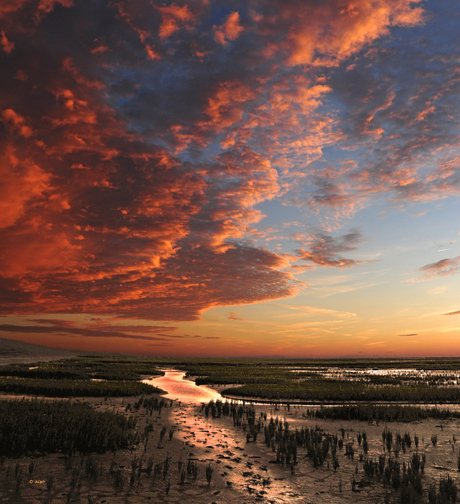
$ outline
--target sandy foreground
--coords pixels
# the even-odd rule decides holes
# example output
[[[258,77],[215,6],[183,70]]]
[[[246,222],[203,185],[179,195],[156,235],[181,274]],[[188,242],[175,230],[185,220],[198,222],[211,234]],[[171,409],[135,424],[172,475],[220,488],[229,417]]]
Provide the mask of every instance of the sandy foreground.
[[[383,453],[382,434],[385,425],[369,424],[365,422],[319,421],[302,418],[302,407],[280,408],[276,410],[270,405],[256,406],[257,414],[261,412],[288,422],[292,430],[303,426],[323,428],[326,432],[343,435],[345,443],[352,441],[355,449],[354,459],[345,456],[344,449],[339,452],[340,467],[335,472],[327,463],[315,470],[303,450],[299,448],[298,463],[293,469],[274,463],[277,455],[263,443],[263,432],[259,435],[257,441],[248,443],[243,428],[233,426],[232,418],[206,418],[200,406],[168,401],[168,407],[150,416],[143,407],[134,413],[138,418],[137,430],[142,433],[147,422],[153,422],[154,430],[150,433],[146,447],[142,442],[128,450],[94,456],[99,468],[99,475],[95,479],[85,474],[86,456],[77,455],[69,459],[62,454],[1,460],[0,471],[0,503],[91,503],[95,504],[142,503],[202,503],[239,504],[260,502],[271,503],[384,503],[386,494],[391,495],[390,502],[395,502],[396,496],[391,488],[385,488],[377,480],[367,483],[360,456],[363,452],[357,441],[357,433],[366,431],[369,442],[369,457],[376,459]],[[411,424],[388,423],[387,427],[395,434],[409,432],[412,437],[417,434],[420,440],[417,452],[426,454],[425,485],[449,474],[454,480],[458,481],[457,460],[459,454],[460,426],[458,421],[443,422],[430,420]],[[97,409],[124,412],[127,404],[133,404],[138,398],[77,399],[87,401]],[[111,466],[123,469],[123,487],[117,486],[110,472]],[[146,471],[148,461],[151,456],[154,464],[161,464],[162,472],[155,477]],[[397,456],[400,463],[407,462],[417,448],[413,446]],[[132,461],[135,457],[143,462],[141,471],[135,470],[135,478],[131,481]],[[186,471],[189,460],[199,468],[196,477]],[[76,470],[81,475],[80,482],[70,491],[72,478]],[[352,491],[352,477],[365,484]],[[206,469],[209,465],[213,471],[210,485],[206,479]],[[23,474],[21,484],[16,488],[16,470]],[[431,441],[432,434],[437,434],[438,441],[435,447]],[[47,484],[52,474],[55,481],[48,491]],[[160,443],[160,433],[163,427],[167,429],[164,438]],[[32,461],[35,466],[29,475],[29,466]],[[182,480],[180,468],[186,470]]]

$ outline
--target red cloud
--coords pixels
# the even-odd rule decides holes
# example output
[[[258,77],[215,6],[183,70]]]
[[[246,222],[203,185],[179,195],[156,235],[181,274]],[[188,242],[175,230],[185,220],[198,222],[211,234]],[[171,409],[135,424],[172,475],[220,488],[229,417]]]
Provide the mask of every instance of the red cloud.
[[[70,7],[74,5],[73,0],[40,0],[38,7],[39,12],[46,13],[48,13],[53,10],[55,5],[58,4],[62,5],[64,7]]]
[[[3,49],[6,54],[10,54],[14,48],[15,45],[14,42],[9,41],[7,37],[6,36],[4,31],[2,31],[1,34],[0,42]]]
[[[21,115],[16,113],[13,109],[6,109],[2,111],[1,116],[3,121],[11,131],[14,131],[18,133],[22,136],[26,138],[30,137],[33,133],[31,128],[24,123],[26,123],[25,119]]]
[[[28,0],[3,0],[0,4],[0,20],[1,18],[5,18],[7,17],[16,11],[20,10],[23,6],[24,4],[28,2]]]

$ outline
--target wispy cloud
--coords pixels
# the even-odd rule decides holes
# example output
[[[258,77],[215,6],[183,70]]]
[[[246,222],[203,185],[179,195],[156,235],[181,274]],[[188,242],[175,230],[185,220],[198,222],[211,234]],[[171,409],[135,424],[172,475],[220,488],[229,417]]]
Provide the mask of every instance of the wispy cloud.
[[[277,303],[276,306],[280,306],[289,310],[305,312],[314,314],[318,315],[331,316],[337,318],[352,318],[357,317],[357,314],[352,312],[345,312],[337,310],[321,308],[310,306],[301,306],[289,305],[281,304]]]
[[[165,341],[177,339],[219,339],[219,337],[204,337],[200,335],[177,334],[178,327],[171,326],[149,325],[139,325],[117,324],[105,323],[100,321],[81,325],[72,320],[39,318],[29,320],[36,325],[24,325],[0,324],[0,332],[26,334],[56,334],[64,336],[75,336],[95,338],[114,338],[129,339],[149,341]]]
[[[460,256],[451,259],[447,258],[424,266],[419,269],[419,271],[423,272],[426,279],[429,279],[446,276],[459,273],[460,271]]]
[[[66,327],[51,325],[53,326],[44,326],[40,325],[36,326],[21,326],[9,324],[0,324],[0,331],[8,333],[35,334],[55,334],[66,335],[96,338],[94,337],[115,338],[149,340],[157,340],[161,341],[166,339],[160,336],[146,336],[137,334],[133,335],[120,331],[92,329],[88,328]]]

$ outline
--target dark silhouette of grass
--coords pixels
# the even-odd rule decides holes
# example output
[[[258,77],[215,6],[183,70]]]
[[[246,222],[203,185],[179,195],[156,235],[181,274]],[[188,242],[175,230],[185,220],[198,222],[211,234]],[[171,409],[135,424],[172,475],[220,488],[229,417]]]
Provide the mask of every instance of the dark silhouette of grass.
[[[38,379],[64,379],[87,380],[93,378],[109,380],[141,380],[143,375],[164,375],[164,372],[158,370],[155,363],[150,360],[142,359],[87,357],[79,357],[77,358],[51,362],[43,362],[37,363],[35,367],[28,364],[11,364],[6,366],[0,367],[0,376],[9,376]]]
[[[460,389],[456,387],[442,387],[423,384],[391,386],[392,385],[376,386],[363,382],[344,380],[316,379],[299,382],[293,380],[283,384],[257,384],[253,383],[226,389],[221,393],[225,396],[231,396],[261,398],[270,400],[291,399],[306,401],[328,401],[333,402],[356,401],[364,402],[385,401],[399,403],[454,403],[460,401]]]
[[[390,422],[412,422],[422,420],[429,418],[447,419],[460,417],[460,412],[453,411],[446,408],[424,408],[416,406],[389,405],[378,405],[370,403],[368,404],[345,405],[330,407],[322,407],[318,409],[308,409],[301,414],[305,417],[314,418],[342,420],[377,421]]]
[[[144,394],[162,393],[160,389],[146,384],[134,381],[126,381],[112,380],[100,381],[60,379],[42,379],[11,377],[2,377],[0,380],[0,391],[8,393],[17,394],[42,395],[52,397],[95,397],[118,396],[134,396]]]
[[[97,412],[86,404],[63,401],[25,400],[1,401],[0,414],[0,444],[3,456],[16,457],[36,452],[43,453],[53,453],[61,451],[70,455],[77,452],[83,453],[113,451],[128,447],[131,442],[132,430],[135,425],[134,417],[127,418],[123,415],[110,412]]]

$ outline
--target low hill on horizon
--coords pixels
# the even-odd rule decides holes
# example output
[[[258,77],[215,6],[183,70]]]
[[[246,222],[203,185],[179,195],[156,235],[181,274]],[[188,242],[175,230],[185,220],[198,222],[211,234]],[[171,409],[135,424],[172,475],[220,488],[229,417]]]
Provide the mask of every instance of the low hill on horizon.
[[[70,358],[89,353],[84,351],[63,349],[57,348],[15,340],[0,337],[0,366],[15,363],[24,363],[53,360],[65,358]]]

